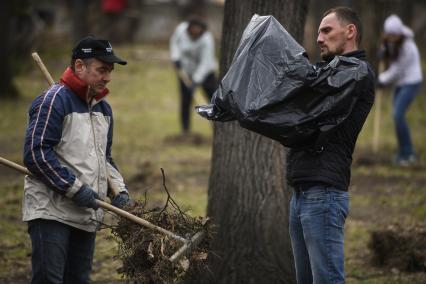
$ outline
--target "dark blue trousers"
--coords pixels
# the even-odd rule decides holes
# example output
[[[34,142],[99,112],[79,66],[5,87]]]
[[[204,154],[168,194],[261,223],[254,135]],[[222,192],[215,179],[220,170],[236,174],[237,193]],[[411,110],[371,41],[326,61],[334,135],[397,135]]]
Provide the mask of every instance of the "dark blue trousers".
[[[393,100],[393,116],[395,124],[396,133],[399,149],[397,155],[397,162],[408,159],[411,155],[415,155],[415,151],[412,142],[409,126],[406,119],[406,113],[409,107],[414,99],[418,94],[422,83],[417,83],[415,84],[409,84],[400,86],[395,89]]]
[[[36,219],[28,222],[28,230],[32,243],[32,277],[31,284],[44,283],[69,283],[77,284],[90,283],[90,275],[94,251],[96,232],[87,232],[56,221],[41,219]]]
[[[349,197],[348,192],[339,190],[333,187],[319,186],[312,187],[307,191],[294,192],[291,199],[289,217],[289,226],[296,271],[297,284],[345,284],[344,267],[344,226],[349,207]]]
[[[190,130],[190,122],[191,106],[193,95],[195,90],[186,86],[182,80],[178,79],[180,83],[180,114],[182,130],[185,133]],[[217,81],[216,77],[214,73],[211,73],[206,76],[205,80],[201,84],[207,98],[210,101],[214,93],[217,88]]]

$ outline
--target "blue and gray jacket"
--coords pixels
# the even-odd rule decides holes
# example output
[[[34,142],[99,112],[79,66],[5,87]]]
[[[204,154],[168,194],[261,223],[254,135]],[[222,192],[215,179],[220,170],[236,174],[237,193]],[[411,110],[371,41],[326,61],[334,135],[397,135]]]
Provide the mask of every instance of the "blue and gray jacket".
[[[60,83],[53,85],[43,94],[34,100],[29,110],[29,121],[25,136],[24,157],[24,164],[36,178],[26,176],[23,203],[23,220],[27,221],[39,218],[58,221],[83,230],[94,232],[103,218],[103,209],[96,210],[76,206],[70,198],[85,184],[89,185],[103,200],[106,196],[108,187],[107,174],[121,191],[127,191],[124,182],[111,157],[111,151],[113,132],[113,119],[111,107],[104,99],[107,93],[98,95],[89,102],[87,100],[87,85],[75,76],[72,70],[68,68],[61,77]]]

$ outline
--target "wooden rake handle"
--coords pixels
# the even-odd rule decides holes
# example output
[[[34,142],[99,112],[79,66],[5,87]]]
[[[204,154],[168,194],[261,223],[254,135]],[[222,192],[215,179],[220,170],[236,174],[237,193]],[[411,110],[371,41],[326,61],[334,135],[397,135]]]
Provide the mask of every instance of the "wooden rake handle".
[[[126,211],[116,207],[110,204],[100,200],[96,200],[97,204],[102,208],[109,211],[113,212],[120,216],[130,220],[136,223],[161,233],[181,242],[185,244],[189,241],[188,240],[173,233],[165,229],[153,224],[150,222],[132,214]],[[13,162],[6,159],[0,157],[0,164],[2,164],[21,173],[34,177],[34,175],[26,168]]]
[[[172,238],[185,244],[189,241],[188,240],[171,232],[148,221],[132,214],[126,211],[116,207],[106,202],[100,200],[96,200],[97,204],[102,208],[115,213],[118,215],[134,222],[148,228],[161,233]]]
[[[52,77],[41,59],[37,52],[33,52],[35,53],[32,53],[32,56],[35,61],[42,72],[45,78],[49,85],[50,86],[54,84],[55,83]]]

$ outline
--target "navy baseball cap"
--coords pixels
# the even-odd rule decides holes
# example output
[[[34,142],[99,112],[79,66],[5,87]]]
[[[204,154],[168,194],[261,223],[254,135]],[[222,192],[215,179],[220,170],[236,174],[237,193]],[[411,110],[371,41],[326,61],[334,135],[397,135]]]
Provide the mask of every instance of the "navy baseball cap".
[[[72,51],[72,59],[96,58],[106,63],[117,63],[122,65],[126,65],[128,63],[122,59],[115,55],[111,45],[108,40],[98,39],[93,36],[88,36],[81,39],[76,45]]]

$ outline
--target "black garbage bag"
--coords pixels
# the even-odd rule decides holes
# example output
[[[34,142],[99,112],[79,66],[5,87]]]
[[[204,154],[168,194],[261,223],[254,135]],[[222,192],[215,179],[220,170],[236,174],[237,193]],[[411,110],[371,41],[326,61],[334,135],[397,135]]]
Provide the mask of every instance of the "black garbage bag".
[[[273,16],[262,16],[254,15],[244,32],[241,40],[230,67],[213,96],[211,104],[196,107],[197,113],[208,119],[222,122],[236,120],[245,128],[276,140],[288,147],[296,147],[303,146],[308,143],[315,143],[320,134],[328,133],[346,119],[350,114],[357,99],[353,92],[357,82],[367,77],[368,73],[367,63],[352,57],[336,56],[330,63],[319,65],[314,65],[310,63],[305,51],[279,23]]]

